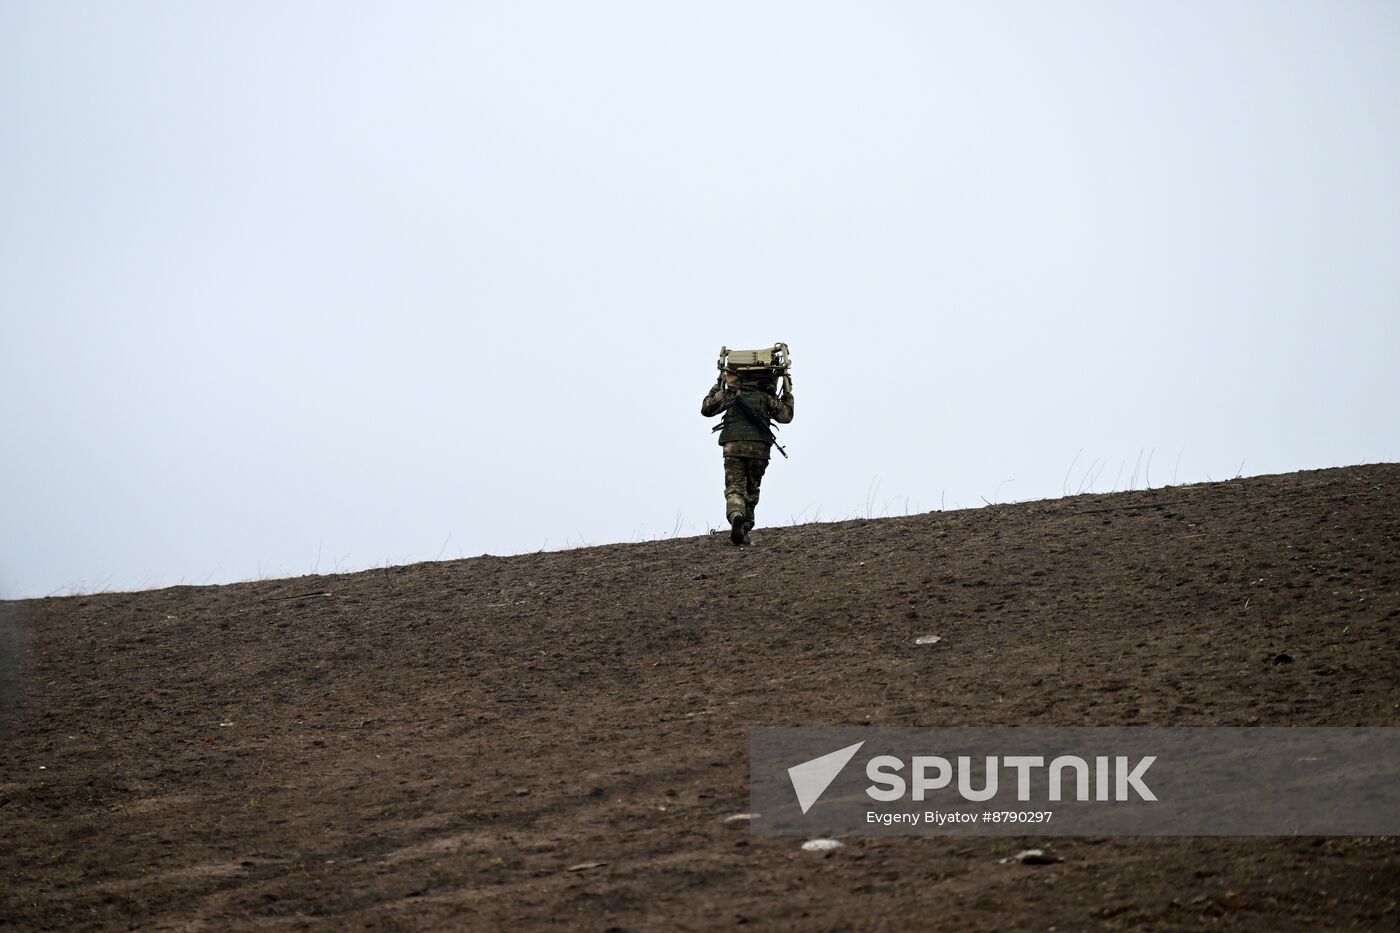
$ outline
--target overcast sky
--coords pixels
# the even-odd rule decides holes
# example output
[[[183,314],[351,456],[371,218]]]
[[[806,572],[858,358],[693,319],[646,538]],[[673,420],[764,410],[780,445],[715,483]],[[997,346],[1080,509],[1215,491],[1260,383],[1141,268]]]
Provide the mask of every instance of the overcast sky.
[[[1123,489],[1150,455],[1152,485],[1400,459],[1395,403],[1400,394],[1400,4],[1393,2],[657,2],[0,2],[0,597],[214,582],[697,533],[723,523],[721,453],[698,411],[720,348],[791,344],[798,414],[765,481],[759,526]]]

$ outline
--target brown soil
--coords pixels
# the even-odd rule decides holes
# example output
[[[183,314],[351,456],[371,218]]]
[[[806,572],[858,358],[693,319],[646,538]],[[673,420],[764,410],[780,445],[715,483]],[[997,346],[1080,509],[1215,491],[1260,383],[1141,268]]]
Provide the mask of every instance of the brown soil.
[[[837,853],[803,853],[796,838],[759,838],[726,817],[747,809],[746,728],[752,725],[1400,725],[1400,465],[1389,464],[887,519],[758,530],[754,548],[737,551],[721,535],[510,557],[427,563],[366,573],[6,603],[23,677],[9,701],[0,756],[0,927],[242,929],[303,927],[685,929],[735,925],[832,928],[1395,928],[1400,925],[1400,842],[1393,838],[1049,839],[1058,864],[1000,865],[999,856],[1034,839],[852,839]],[[942,634],[939,650],[914,649],[913,635]]]

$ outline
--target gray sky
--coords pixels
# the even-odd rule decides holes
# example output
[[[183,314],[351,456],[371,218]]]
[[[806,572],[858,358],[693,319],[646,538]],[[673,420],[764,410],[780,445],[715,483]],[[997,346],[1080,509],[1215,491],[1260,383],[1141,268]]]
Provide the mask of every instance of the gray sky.
[[[0,0],[0,596],[253,579],[429,559],[698,533],[723,522],[720,453],[698,410],[720,346],[792,345],[798,414],[765,483],[759,525],[972,505],[1126,486],[1141,451],[1154,485],[1399,458],[1394,399],[1400,396],[1400,5],[1393,2],[698,2],[90,3]]]

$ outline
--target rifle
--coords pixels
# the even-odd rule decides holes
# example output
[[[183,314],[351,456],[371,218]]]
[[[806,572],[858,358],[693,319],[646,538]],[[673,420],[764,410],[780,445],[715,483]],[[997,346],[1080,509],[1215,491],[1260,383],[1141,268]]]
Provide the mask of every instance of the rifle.
[[[736,394],[734,401],[741,411],[765,436],[769,443],[778,449],[784,458],[788,458],[785,449],[778,443],[770,420],[759,414],[747,400],[740,394]]]

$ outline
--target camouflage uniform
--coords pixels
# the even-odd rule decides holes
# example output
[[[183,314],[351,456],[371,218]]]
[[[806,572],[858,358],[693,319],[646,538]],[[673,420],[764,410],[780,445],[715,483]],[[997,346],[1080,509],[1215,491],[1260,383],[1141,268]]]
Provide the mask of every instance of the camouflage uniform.
[[[701,414],[707,418],[723,411],[723,420],[717,428],[724,456],[726,518],[733,524],[741,518],[742,543],[748,543],[750,530],[754,527],[754,511],[759,499],[761,482],[769,461],[771,442],[733,401],[740,394],[757,412],[780,424],[791,423],[794,415],[794,399],[789,378],[784,378],[784,395],[777,395],[775,382],[771,379],[740,378],[722,375],[701,403]]]

